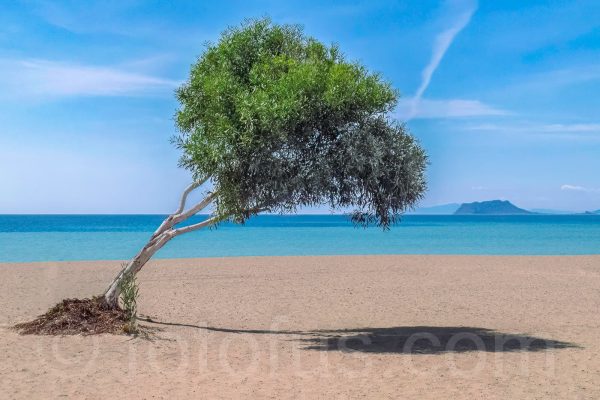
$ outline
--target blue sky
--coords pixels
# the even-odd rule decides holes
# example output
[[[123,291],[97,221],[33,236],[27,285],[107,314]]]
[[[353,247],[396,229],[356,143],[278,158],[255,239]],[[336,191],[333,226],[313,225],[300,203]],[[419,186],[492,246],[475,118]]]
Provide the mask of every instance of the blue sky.
[[[172,118],[177,105],[172,92],[186,77],[190,66],[201,53],[205,42],[217,40],[221,30],[248,17],[270,16],[275,22],[302,24],[308,34],[328,43],[337,42],[348,58],[360,61],[389,79],[403,95],[395,116],[405,121],[430,154],[429,191],[422,206],[499,198],[508,199],[523,207],[577,210],[600,209],[600,1],[580,1],[419,1],[310,2],[194,1],[3,1],[0,9],[0,213],[163,213],[171,211],[190,176],[177,167],[178,154],[168,141],[175,131]]]

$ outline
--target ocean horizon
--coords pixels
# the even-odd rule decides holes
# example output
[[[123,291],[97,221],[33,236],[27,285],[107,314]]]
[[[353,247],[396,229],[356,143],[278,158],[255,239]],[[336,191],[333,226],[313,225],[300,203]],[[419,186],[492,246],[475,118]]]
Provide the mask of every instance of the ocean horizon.
[[[248,256],[327,255],[424,254],[492,255],[583,255],[600,254],[600,216],[592,215],[407,215],[387,232],[375,227],[366,228],[354,227],[346,215],[260,215],[249,220],[243,225],[225,223],[213,229],[206,229],[177,237],[156,254],[155,258],[182,258]],[[47,214],[43,215],[0,215],[0,262],[72,261],[85,260],[121,260],[131,258],[145,243],[166,215],[61,215]],[[196,216],[189,223],[197,222],[206,216]]]

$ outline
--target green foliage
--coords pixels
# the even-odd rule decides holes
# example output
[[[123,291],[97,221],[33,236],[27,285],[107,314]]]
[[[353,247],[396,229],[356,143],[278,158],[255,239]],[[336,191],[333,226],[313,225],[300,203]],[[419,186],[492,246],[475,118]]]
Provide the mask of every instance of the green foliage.
[[[139,288],[135,274],[126,272],[120,284],[120,297],[126,317],[128,321],[124,329],[126,333],[133,334],[137,334],[139,331],[137,323],[137,301]]]
[[[390,84],[358,63],[346,61],[336,46],[327,46],[304,34],[299,26],[275,25],[268,19],[248,21],[223,33],[217,44],[210,45],[192,67],[189,80],[176,92],[181,105],[175,119],[182,134],[175,141],[183,152],[180,164],[190,170],[196,178],[210,176],[217,192],[217,214],[241,222],[261,208],[277,212],[295,211],[298,206],[328,203],[333,208],[355,207],[354,220],[362,224],[377,223],[386,227],[401,213],[414,206],[426,189],[425,179],[426,155],[404,126],[390,121],[386,116],[396,105],[398,94]]]

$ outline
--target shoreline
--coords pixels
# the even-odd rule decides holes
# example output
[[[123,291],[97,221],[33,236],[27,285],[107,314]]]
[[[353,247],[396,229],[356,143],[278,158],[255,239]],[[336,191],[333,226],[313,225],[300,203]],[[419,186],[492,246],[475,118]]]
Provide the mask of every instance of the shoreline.
[[[300,255],[242,255],[222,256],[166,258],[153,257],[151,262],[191,262],[195,261],[200,262],[214,260],[270,259],[305,258],[347,258],[364,257],[368,258],[389,257],[401,257],[454,258],[460,257],[473,258],[519,258],[523,257],[528,258],[578,258],[597,257],[600,261],[600,253],[582,254],[478,254],[461,254],[449,253],[447,254],[393,253],[387,254],[322,254]],[[35,265],[58,264],[75,264],[98,263],[120,263],[127,262],[129,259],[82,259],[80,260],[56,260],[34,261],[0,261],[0,267],[14,265]]]

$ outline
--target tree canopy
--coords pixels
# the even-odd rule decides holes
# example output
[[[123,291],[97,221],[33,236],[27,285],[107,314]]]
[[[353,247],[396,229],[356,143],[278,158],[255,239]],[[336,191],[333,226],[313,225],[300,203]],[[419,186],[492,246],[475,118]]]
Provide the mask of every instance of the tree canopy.
[[[354,208],[353,221],[362,224],[377,224],[387,228],[402,213],[415,205],[426,191],[425,170],[428,160],[424,151],[403,125],[390,119],[389,114],[397,104],[398,92],[378,74],[370,72],[359,63],[347,61],[336,45],[327,46],[304,34],[299,26],[273,24],[268,18],[248,21],[223,33],[216,44],[210,44],[192,67],[189,80],[176,91],[180,107],[175,117],[180,133],[175,141],[182,151],[181,165],[191,171],[197,180],[209,179],[213,182],[217,215],[241,221],[262,210],[277,212],[293,212],[300,206],[327,204],[332,208]]]

